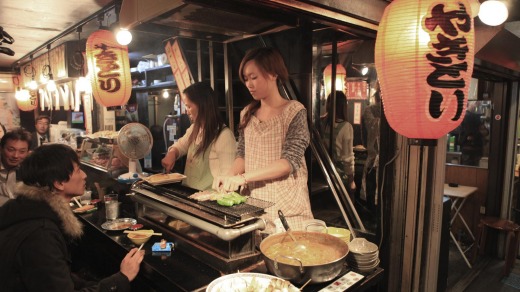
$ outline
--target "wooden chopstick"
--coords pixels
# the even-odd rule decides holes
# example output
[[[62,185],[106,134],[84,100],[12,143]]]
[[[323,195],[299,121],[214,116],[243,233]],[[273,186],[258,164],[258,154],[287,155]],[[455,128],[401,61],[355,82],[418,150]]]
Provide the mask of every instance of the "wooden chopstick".
[[[161,233],[152,233],[144,231],[135,231],[125,230],[124,233],[138,234],[149,235],[156,235],[160,236],[163,234]]]
[[[144,243],[142,243],[137,251],[138,252],[141,250],[144,245]]]
[[[78,201],[76,197],[73,197],[73,199],[76,203],[78,206],[78,207],[82,207],[82,204]]]

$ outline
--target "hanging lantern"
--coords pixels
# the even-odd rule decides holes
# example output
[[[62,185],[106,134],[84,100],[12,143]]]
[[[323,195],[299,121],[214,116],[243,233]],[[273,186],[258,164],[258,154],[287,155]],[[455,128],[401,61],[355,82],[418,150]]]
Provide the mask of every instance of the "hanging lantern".
[[[128,52],[127,46],[120,45],[116,40],[112,32],[105,30],[98,30],[91,34],[87,41],[86,48],[87,62],[92,88],[92,93],[97,102],[106,107],[125,105],[130,97],[132,88]]]
[[[338,91],[344,91],[344,87],[346,76],[346,70],[341,64],[337,64],[336,67],[336,75],[335,90]],[[326,66],[323,72],[323,76],[325,89],[325,97],[329,97],[327,96],[331,93],[332,81],[332,64],[328,64],[330,65]]]
[[[28,90],[24,89],[19,91],[19,94],[17,91],[16,98],[16,102],[19,109],[23,111],[32,111],[37,108],[38,104],[37,93],[35,90]]]
[[[385,10],[378,31],[375,50],[375,63],[379,79],[385,115],[391,127],[400,134],[409,138],[430,139],[437,139],[455,129],[462,121],[464,117],[468,91],[473,70],[474,56],[474,32],[472,11],[468,0],[394,0]]]

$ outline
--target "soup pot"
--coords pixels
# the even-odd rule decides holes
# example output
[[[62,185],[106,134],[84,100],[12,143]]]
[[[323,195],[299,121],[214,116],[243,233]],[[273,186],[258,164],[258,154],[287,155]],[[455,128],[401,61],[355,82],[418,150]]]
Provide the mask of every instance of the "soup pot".
[[[329,234],[319,232],[297,231],[282,232],[284,233],[273,234],[265,238],[260,244],[260,250],[268,270],[272,274],[283,279],[288,280],[295,284],[303,284],[310,280],[310,283],[320,283],[332,280],[340,273],[345,263],[345,260],[349,250],[347,243],[340,239]],[[310,264],[306,263],[306,260],[297,255],[299,249],[306,249],[305,252],[310,256],[327,254],[327,258],[321,262],[317,261]],[[271,250],[282,245],[290,245],[295,248],[289,248],[285,251],[273,257]],[[324,246],[327,251],[324,252]]]

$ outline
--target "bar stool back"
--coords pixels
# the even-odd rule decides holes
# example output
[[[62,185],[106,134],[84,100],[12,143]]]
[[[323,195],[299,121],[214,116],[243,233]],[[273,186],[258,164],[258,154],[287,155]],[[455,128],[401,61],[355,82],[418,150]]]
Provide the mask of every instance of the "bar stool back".
[[[520,240],[520,226],[512,221],[495,217],[485,216],[487,217],[482,217],[478,226],[479,229],[477,237],[477,246],[474,250],[473,257],[473,262],[476,259],[477,253],[484,254],[487,233],[487,229],[490,228],[497,230],[507,232],[507,237],[505,243],[505,263],[503,272],[503,276],[509,275],[514,265],[517,256]]]

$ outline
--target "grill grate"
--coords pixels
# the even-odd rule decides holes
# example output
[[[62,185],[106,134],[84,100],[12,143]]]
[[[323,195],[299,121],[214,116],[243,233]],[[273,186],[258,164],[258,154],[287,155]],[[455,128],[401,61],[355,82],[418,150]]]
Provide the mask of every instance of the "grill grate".
[[[192,206],[196,206],[222,218],[226,218],[228,219],[235,218],[235,220],[240,221],[254,217],[263,214],[265,209],[273,205],[274,203],[254,198],[248,197],[246,202],[238,205],[234,205],[230,207],[220,205],[215,201],[197,201],[188,197],[198,191],[178,184],[172,185],[173,184],[167,185],[153,186],[145,182],[142,187],[151,191],[159,195],[162,195],[175,200],[184,202]]]

